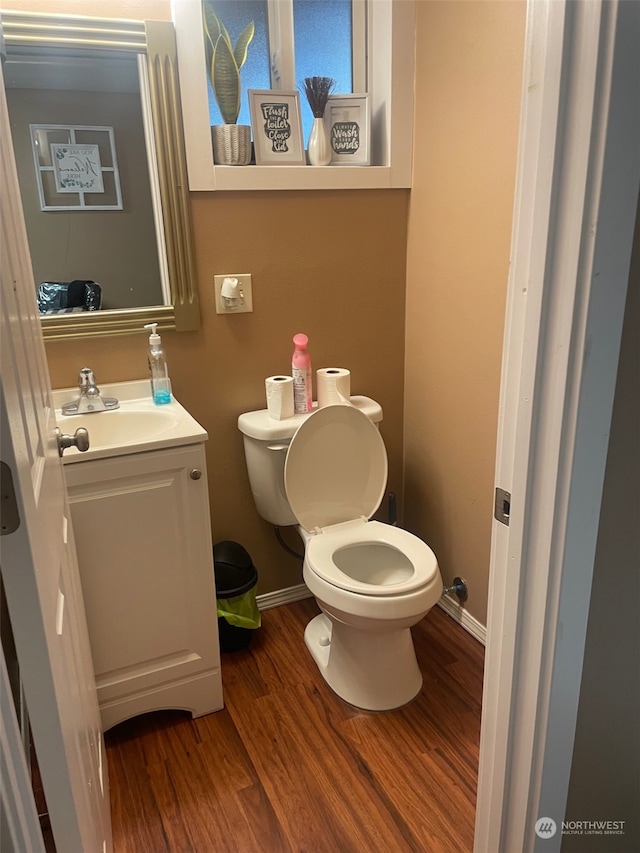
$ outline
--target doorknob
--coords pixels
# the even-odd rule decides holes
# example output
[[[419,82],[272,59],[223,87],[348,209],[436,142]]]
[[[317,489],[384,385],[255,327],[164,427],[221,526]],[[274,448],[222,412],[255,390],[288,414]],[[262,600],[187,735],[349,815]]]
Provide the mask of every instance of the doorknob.
[[[86,428],[80,427],[75,430],[74,435],[62,434],[59,428],[55,428],[59,454],[61,457],[67,448],[75,446],[81,452],[86,452],[90,446],[89,434]]]

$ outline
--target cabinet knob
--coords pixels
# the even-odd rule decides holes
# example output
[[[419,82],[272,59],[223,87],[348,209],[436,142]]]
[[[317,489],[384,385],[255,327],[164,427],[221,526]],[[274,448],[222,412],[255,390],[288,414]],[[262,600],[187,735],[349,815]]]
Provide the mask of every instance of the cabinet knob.
[[[190,473],[190,475],[191,479],[195,480],[199,480],[201,478],[202,474],[201,470],[197,469],[193,469]]]

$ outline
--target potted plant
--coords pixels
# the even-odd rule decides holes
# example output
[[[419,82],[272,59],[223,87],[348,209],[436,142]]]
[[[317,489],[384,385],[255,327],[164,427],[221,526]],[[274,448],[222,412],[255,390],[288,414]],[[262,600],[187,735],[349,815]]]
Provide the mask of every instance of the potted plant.
[[[243,29],[234,47],[228,32],[215,12],[213,0],[202,0],[207,66],[215,98],[225,124],[212,126],[214,162],[223,165],[247,165],[251,158],[251,126],[237,124],[241,101],[240,70],[246,61],[248,48],[254,36],[255,26],[253,20]]]

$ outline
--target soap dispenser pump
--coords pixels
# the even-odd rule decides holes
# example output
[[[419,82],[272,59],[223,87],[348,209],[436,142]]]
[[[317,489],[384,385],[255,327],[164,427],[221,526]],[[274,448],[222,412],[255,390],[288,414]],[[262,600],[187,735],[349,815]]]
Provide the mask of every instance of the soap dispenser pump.
[[[159,405],[166,404],[171,402],[171,387],[165,355],[162,347],[161,338],[157,333],[157,323],[151,323],[144,326],[144,329],[152,329],[149,339],[148,361],[151,386],[152,398],[155,404]]]

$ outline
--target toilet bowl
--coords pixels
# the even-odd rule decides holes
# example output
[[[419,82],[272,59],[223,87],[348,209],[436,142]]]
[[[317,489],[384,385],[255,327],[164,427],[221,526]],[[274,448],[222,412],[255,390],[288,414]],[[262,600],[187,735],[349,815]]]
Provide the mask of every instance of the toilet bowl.
[[[391,710],[410,702],[421,690],[422,679],[409,629],[423,618],[442,595],[442,580],[435,555],[422,540],[405,530],[370,519],[381,503],[387,480],[387,458],[384,443],[373,419],[382,419],[379,406],[367,398],[352,398],[353,405],[323,406],[292,424],[290,437],[284,435],[283,421],[273,422],[273,431],[258,412],[239,417],[239,427],[244,435],[249,476],[259,512],[269,520],[287,518],[287,523],[297,522],[305,547],[303,578],[322,611],[305,629],[305,643],[326,682],[337,695],[355,707],[375,711]],[[282,485],[272,482],[282,476]]]

